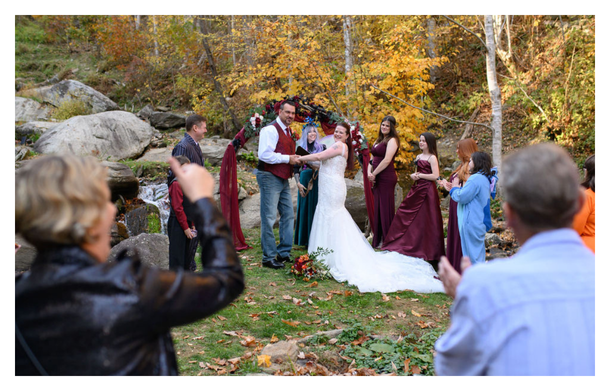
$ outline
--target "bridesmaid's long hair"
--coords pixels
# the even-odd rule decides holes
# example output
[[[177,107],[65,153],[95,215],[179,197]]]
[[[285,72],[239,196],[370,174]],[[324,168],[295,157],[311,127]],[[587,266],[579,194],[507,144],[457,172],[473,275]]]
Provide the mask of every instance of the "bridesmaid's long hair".
[[[354,169],[354,153],[352,143],[351,131],[351,127],[348,123],[344,122],[340,122],[335,126],[339,126],[343,127],[346,131],[347,138],[345,143],[346,143],[348,150],[347,165],[347,169],[352,170]]]
[[[425,132],[420,135],[420,137],[422,136],[424,137],[427,144],[428,145],[429,153],[434,154],[438,161],[437,147],[436,142],[436,138],[432,133],[428,132]]]
[[[595,193],[595,155],[590,155],[586,160],[584,164],[584,168],[586,169],[586,177],[584,181],[581,185],[587,189],[591,189]]]
[[[457,173],[458,173],[458,177],[461,182],[465,182],[470,174],[469,173],[468,165],[470,158],[473,153],[478,151],[478,147],[475,140],[471,138],[467,138],[457,142],[458,157],[461,159],[461,164],[451,173],[450,177]]]
[[[375,145],[388,141],[392,138],[394,138],[398,144],[398,148],[400,148],[400,140],[397,133],[396,128],[396,121],[394,117],[390,115],[383,118],[380,124],[378,133],[378,137],[374,144]],[[390,125],[390,131],[387,137],[381,132],[381,125],[387,121]]]

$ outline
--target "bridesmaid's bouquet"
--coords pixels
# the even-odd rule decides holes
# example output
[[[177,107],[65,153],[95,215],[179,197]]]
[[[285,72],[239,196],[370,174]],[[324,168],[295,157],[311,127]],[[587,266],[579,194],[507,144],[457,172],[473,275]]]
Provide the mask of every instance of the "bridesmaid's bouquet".
[[[323,260],[322,256],[332,253],[334,251],[318,247],[316,251],[309,254],[305,254],[296,258],[291,268],[290,272],[298,276],[302,276],[308,280],[312,278],[326,279],[332,278],[326,266],[321,261]]]

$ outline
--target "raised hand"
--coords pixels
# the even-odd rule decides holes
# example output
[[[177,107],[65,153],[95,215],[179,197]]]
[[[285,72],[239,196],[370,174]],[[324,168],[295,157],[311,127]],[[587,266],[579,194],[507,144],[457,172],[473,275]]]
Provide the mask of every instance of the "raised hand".
[[[178,180],[184,194],[188,197],[191,202],[195,202],[202,198],[209,197],[209,198],[213,197],[214,184],[214,180],[212,176],[205,168],[193,163],[180,166],[179,162],[173,157],[169,157],[168,162],[172,171]]]
[[[461,280],[461,276],[453,267],[445,256],[442,256],[439,263],[439,269],[438,273],[441,280],[445,289],[445,293],[450,297],[455,298],[456,294],[457,287]],[[469,266],[470,268],[471,264],[469,257],[463,257],[461,262],[462,274]]]

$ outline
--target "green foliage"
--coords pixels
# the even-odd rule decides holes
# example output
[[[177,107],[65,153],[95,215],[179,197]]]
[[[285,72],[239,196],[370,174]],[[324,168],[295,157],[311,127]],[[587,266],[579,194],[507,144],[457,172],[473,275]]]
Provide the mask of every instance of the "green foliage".
[[[19,43],[38,44],[47,42],[47,38],[44,30],[41,26],[30,19],[16,16],[15,31],[15,42]],[[21,50],[24,50],[22,45]]]
[[[148,233],[161,233],[161,224],[159,216],[157,213],[151,212],[152,213],[148,213],[147,217],[148,225]]]
[[[375,369],[379,373],[394,373],[398,375],[406,375],[414,371],[421,371],[421,374],[430,376],[434,375],[434,363],[433,350],[435,341],[439,338],[442,332],[436,328],[418,337],[412,333],[403,338],[396,341],[388,338],[376,339],[369,339],[358,345],[348,344],[341,354],[355,360],[355,365],[358,369],[362,367]],[[408,372],[405,372],[405,363],[408,359]]]
[[[82,101],[73,99],[62,102],[53,112],[52,117],[58,120],[66,120],[73,117],[81,115],[87,115],[91,114],[91,108]]]

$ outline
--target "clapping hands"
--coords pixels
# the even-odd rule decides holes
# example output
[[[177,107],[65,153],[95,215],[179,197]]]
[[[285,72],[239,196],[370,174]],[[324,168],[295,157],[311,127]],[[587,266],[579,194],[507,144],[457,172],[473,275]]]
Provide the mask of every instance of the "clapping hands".
[[[460,282],[462,277],[453,267],[445,256],[442,256],[439,263],[439,268],[438,273],[441,280],[443,284],[446,294],[451,297],[455,299],[457,287]],[[461,261],[461,265],[462,275],[466,269],[471,266],[471,262],[469,257],[462,257]]]

